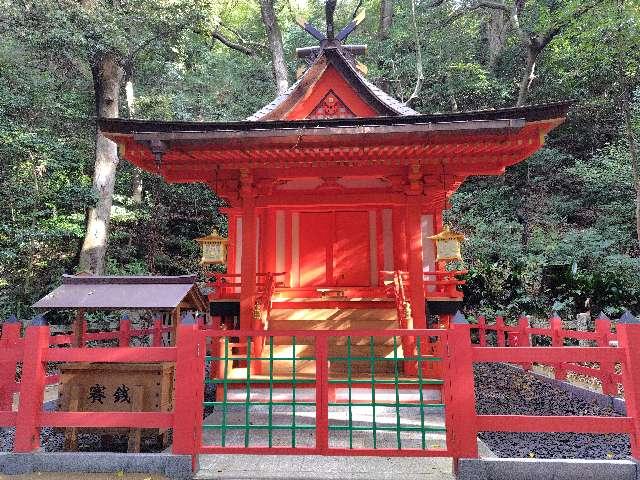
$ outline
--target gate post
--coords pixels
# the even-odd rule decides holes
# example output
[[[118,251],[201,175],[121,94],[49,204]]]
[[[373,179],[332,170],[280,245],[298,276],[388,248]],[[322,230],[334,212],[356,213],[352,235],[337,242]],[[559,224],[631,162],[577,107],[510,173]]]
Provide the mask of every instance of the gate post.
[[[626,404],[626,415],[632,419],[633,431],[630,435],[631,447],[631,452],[634,459],[640,460],[640,347],[640,319],[633,316],[630,312],[626,311],[618,321],[617,328],[619,348],[623,349],[624,353],[624,360],[622,363],[622,372],[625,402]]]
[[[615,373],[615,365],[611,362],[601,362],[600,364],[602,388],[604,394],[613,396],[618,393],[618,385],[612,378],[612,374]],[[609,347],[609,335],[611,332],[611,320],[602,312],[595,321],[595,331],[597,335],[596,343],[598,347]]]
[[[124,314],[121,318],[119,324],[118,340],[119,340],[118,347],[129,347],[131,338],[130,334],[131,326],[131,322],[128,315]]]
[[[16,361],[0,362],[0,411],[12,411],[13,395],[15,389]],[[7,349],[12,349],[17,347],[20,335],[21,325],[16,316],[10,316],[2,326],[2,336],[0,339],[0,348]]]
[[[518,326],[519,330],[518,335],[518,347],[531,347],[531,339],[528,330],[530,326],[529,324],[529,320],[523,313],[518,320]],[[532,370],[532,362],[522,362],[521,366],[525,371]]]
[[[456,473],[459,458],[478,458],[476,412],[472,349],[470,334],[470,325],[462,313],[458,311],[453,318],[447,339],[449,351],[445,381],[446,393],[445,403],[447,434],[447,447],[453,458],[453,468]]]
[[[316,349],[315,353],[316,359],[316,378],[315,382],[316,396],[316,449],[321,453],[326,451],[329,446],[329,432],[328,427],[329,423],[328,416],[329,386],[328,369],[329,371],[328,356],[328,337],[323,335],[315,335],[315,341]]]
[[[197,452],[201,443],[204,387],[204,362],[203,353],[204,349],[200,341],[200,332],[196,321],[191,313],[184,314],[180,324],[177,329],[177,339],[176,343],[177,353],[175,372],[175,402],[173,420],[173,454],[192,455],[192,466],[195,470],[197,462]]]
[[[562,320],[555,312],[553,316],[550,320],[550,324],[552,344],[553,347],[564,347],[564,339],[562,331],[563,329]],[[558,380],[566,380],[567,373],[565,367],[563,363],[557,363],[553,365],[554,367],[554,378]]]
[[[26,331],[23,350],[23,362],[18,412],[16,422],[16,429],[14,445],[14,452],[24,453],[36,450],[40,445],[40,421],[43,404],[46,373],[44,363],[46,350],[49,348],[50,330],[42,316],[35,316]]]

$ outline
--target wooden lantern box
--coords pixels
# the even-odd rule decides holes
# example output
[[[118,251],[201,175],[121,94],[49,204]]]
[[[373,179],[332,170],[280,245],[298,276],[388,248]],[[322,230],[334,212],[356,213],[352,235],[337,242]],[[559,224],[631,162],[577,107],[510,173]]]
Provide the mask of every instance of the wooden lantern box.
[[[61,411],[94,412],[171,412],[173,407],[174,363],[155,364],[131,363],[75,363],[60,365],[59,407]],[[103,435],[122,434],[125,430],[129,431],[128,452],[139,452],[143,430],[136,429],[110,428],[96,430]],[[65,450],[77,450],[77,428],[65,429]],[[167,443],[167,430],[147,429],[144,435],[162,435],[162,444],[164,448]]]

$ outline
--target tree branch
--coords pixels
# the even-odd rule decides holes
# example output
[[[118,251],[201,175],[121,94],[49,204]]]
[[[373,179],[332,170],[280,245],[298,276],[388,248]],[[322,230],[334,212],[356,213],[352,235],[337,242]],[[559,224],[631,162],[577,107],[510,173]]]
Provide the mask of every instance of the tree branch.
[[[235,50],[244,54],[248,56],[257,56],[257,52],[254,50],[244,45],[232,41],[223,35],[217,30],[211,32],[211,37],[220,41],[224,45],[229,48]]]

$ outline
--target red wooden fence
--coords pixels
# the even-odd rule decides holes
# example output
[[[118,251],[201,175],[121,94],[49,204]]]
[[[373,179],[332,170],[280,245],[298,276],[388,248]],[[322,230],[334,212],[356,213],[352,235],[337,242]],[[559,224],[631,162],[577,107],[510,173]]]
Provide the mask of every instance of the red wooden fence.
[[[471,342],[471,329],[478,326],[468,324],[462,315],[457,315],[448,330],[424,331],[399,330],[383,333],[403,337],[438,335],[447,346],[443,351],[446,361],[444,384],[447,430],[454,433],[447,438],[447,454],[455,459],[477,457],[476,435],[480,431],[569,432],[588,433],[625,433],[630,435],[633,457],[640,460],[640,347],[640,322],[628,314],[617,325],[617,348],[604,343],[614,338],[601,326],[598,335],[578,335],[603,344],[596,347],[571,347],[558,344],[548,347],[532,347],[523,342],[523,336],[553,333],[552,338],[575,338],[576,332],[559,329],[557,323],[549,329],[532,329],[521,322],[518,327],[504,327],[504,346],[474,346]],[[39,429],[43,426],[86,428],[90,427],[173,428],[173,453],[196,455],[202,451],[202,418],[206,337],[228,335],[238,336],[265,335],[264,331],[256,332],[215,332],[202,330],[195,319],[187,313],[178,327],[176,347],[59,348],[52,340],[48,326],[35,324],[26,328],[24,340],[16,334],[18,326],[5,324],[0,342],[0,367],[5,377],[14,373],[16,363],[22,362],[22,377],[19,385],[20,399],[17,412],[5,403],[0,412],[0,426],[16,426],[14,449],[17,453],[34,451],[39,445]],[[472,366],[474,362],[505,362],[523,364],[541,362],[564,366],[568,371],[581,362],[598,362],[601,366],[620,364],[627,410],[627,417],[598,417],[588,416],[570,417],[503,415],[477,415],[475,405]],[[171,413],[149,412],[46,412],[42,410],[48,362],[88,362],[135,363],[176,362],[175,407]],[[317,422],[323,429],[326,418],[329,372],[326,364],[321,364],[315,373],[316,395],[321,394]],[[317,344],[316,355],[323,358],[327,338],[334,336],[381,334],[376,332],[316,331],[295,333],[324,339]],[[340,454],[391,455],[386,449],[370,450],[356,452],[345,451]],[[399,448],[393,455],[411,455],[416,453]],[[269,453],[267,449],[251,453]],[[506,344],[519,345],[515,349]]]
[[[532,343],[532,337],[546,337],[546,341],[553,347],[563,347],[566,339],[585,341],[590,341],[598,347],[607,347],[617,340],[617,335],[612,332],[612,321],[602,313],[595,321],[595,331],[581,331],[564,329],[561,318],[554,314],[548,321],[550,326],[546,328],[532,328],[527,317],[520,317],[517,326],[506,325],[503,317],[498,316],[493,323],[489,324],[484,316],[478,316],[476,324],[471,324],[472,333],[476,333],[477,343],[481,348],[489,346],[487,332],[495,332],[495,341],[492,346],[503,347],[530,347]],[[535,363],[553,367],[554,379],[565,380],[569,371],[583,376],[597,378],[601,382],[603,393],[615,396],[618,392],[618,386],[623,380],[616,363],[600,362],[593,358],[583,361],[579,364],[575,362],[565,362],[555,363],[548,359],[541,359]],[[532,362],[518,362],[526,370],[531,370],[533,366]]]

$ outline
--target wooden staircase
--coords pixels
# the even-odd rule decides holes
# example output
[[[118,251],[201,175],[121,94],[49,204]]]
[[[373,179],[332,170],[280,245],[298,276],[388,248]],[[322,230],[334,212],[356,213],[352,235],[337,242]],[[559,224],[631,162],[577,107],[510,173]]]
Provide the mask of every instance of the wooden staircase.
[[[399,328],[395,308],[278,308],[277,303],[272,310],[269,330],[274,335],[273,352],[267,343],[262,355],[263,359],[273,354],[273,375],[289,376],[293,373],[294,361],[278,359],[294,359],[294,339],[290,336],[277,336],[277,331],[298,330],[342,330],[347,335],[349,331],[362,330],[382,330]],[[379,336],[372,339],[368,337],[351,337],[351,344],[349,348],[347,337],[329,338],[329,351],[330,365],[329,372],[330,376],[347,376],[349,365],[346,359],[349,353],[353,359],[350,363],[352,376],[371,375],[371,362],[363,358],[372,356],[394,359],[393,336]],[[313,375],[315,371],[315,349],[313,337],[300,336],[295,338],[295,375]],[[394,361],[375,360],[374,365],[376,374],[394,375]],[[269,372],[269,361],[262,361],[261,370],[264,374]],[[403,355],[399,338],[395,355],[400,359]]]

